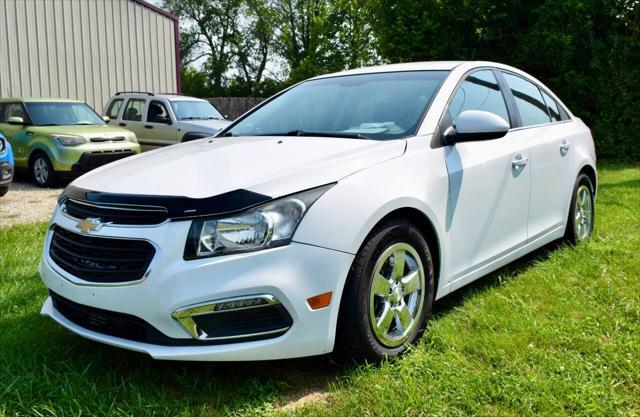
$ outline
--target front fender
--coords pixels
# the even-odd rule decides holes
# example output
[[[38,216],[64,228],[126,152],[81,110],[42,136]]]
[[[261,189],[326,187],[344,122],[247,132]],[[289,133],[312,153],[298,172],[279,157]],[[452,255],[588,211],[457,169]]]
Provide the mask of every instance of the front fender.
[[[409,140],[406,153],[402,156],[371,167],[344,178],[322,196],[309,210],[294,236],[295,241],[323,247],[352,254],[356,254],[373,228],[386,216],[396,210],[409,208],[418,210],[426,216],[435,230],[440,251],[440,276],[445,277],[446,257],[450,243],[449,234],[445,229],[448,194],[448,177],[442,149],[430,149],[426,137],[417,137]],[[440,286],[447,284],[440,281]],[[438,295],[444,292],[439,290]]]

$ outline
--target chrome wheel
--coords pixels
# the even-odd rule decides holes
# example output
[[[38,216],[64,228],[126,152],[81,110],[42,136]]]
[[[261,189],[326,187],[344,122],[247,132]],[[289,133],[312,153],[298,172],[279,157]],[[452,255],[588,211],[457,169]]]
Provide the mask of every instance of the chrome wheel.
[[[582,185],[577,189],[574,211],[574,228],[576,239],[579,241],[586,239],[590,234],[593,218],[593,212],[591,192],[588,186]]]
[[[42,185],[46,184],[49,176],[49,168],[47,163],[41,156],[34,161],[33,171],[34,169],[34,177],[37,182]]]
[[[396,243],[385,250],[380,256],[375,264],[370,291],[369,319],[371,327],[380,343],[388,347],[398,347],[410,338],[418,324],[424,302],[425,274],[421,259],[416,250],[407,243]]]

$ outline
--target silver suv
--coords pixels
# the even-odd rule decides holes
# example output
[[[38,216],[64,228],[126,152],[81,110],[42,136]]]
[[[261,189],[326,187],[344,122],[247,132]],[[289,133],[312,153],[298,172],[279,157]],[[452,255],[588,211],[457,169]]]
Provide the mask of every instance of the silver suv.
[[[134,132],[143,148],[147,150],[155,147],[168,145],[212,136],[230,124],[216,108],[207,101],[202,99],[174,94],[156,94],[148,92],[118,92],[109,101],[105,107],[105,115],[110,119],[109,123],[118,125]]]

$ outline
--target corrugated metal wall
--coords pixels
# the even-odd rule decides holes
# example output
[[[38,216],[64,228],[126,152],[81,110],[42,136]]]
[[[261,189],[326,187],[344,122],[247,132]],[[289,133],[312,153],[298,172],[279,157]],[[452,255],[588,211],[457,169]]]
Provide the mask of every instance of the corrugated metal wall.
[[[133,0],[0,0],[0,97],[22,96],[68,98],[84,100],[100,113],[108,100],[116,91],[131,90],[159,92],[177,92],[176,51],[173,20]]]

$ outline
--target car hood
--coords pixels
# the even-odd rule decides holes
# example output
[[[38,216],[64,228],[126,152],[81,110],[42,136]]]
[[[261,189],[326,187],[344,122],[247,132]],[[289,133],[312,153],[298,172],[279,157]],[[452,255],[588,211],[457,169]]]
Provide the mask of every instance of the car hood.
[[[26,129],[30,132],[44,134],[60,134],[82,136],[89,139],[93,137],[107,137],[124,136],[126,137],[132,135],[132,132],[119,127],[107,125],[68,125],[64,126],[31,126]]]
[[[106,193],[165,196],[182,196],[192,198],[205,198],[241,189],[248,190],[275,198],[335,181],[365,168],[402,155],[406,147],[406,140],[379,141],[355,139],[303,137],[238,137],[203,139],[176,145],[133,156],[99,168],[79,178],[73,183],[74,187]]]
[[[222,129],[230,125],[232,122],[225,120],[179,120],[179,127],[186,131],[185,132],[189,131],[209,133],[213,134]]]

